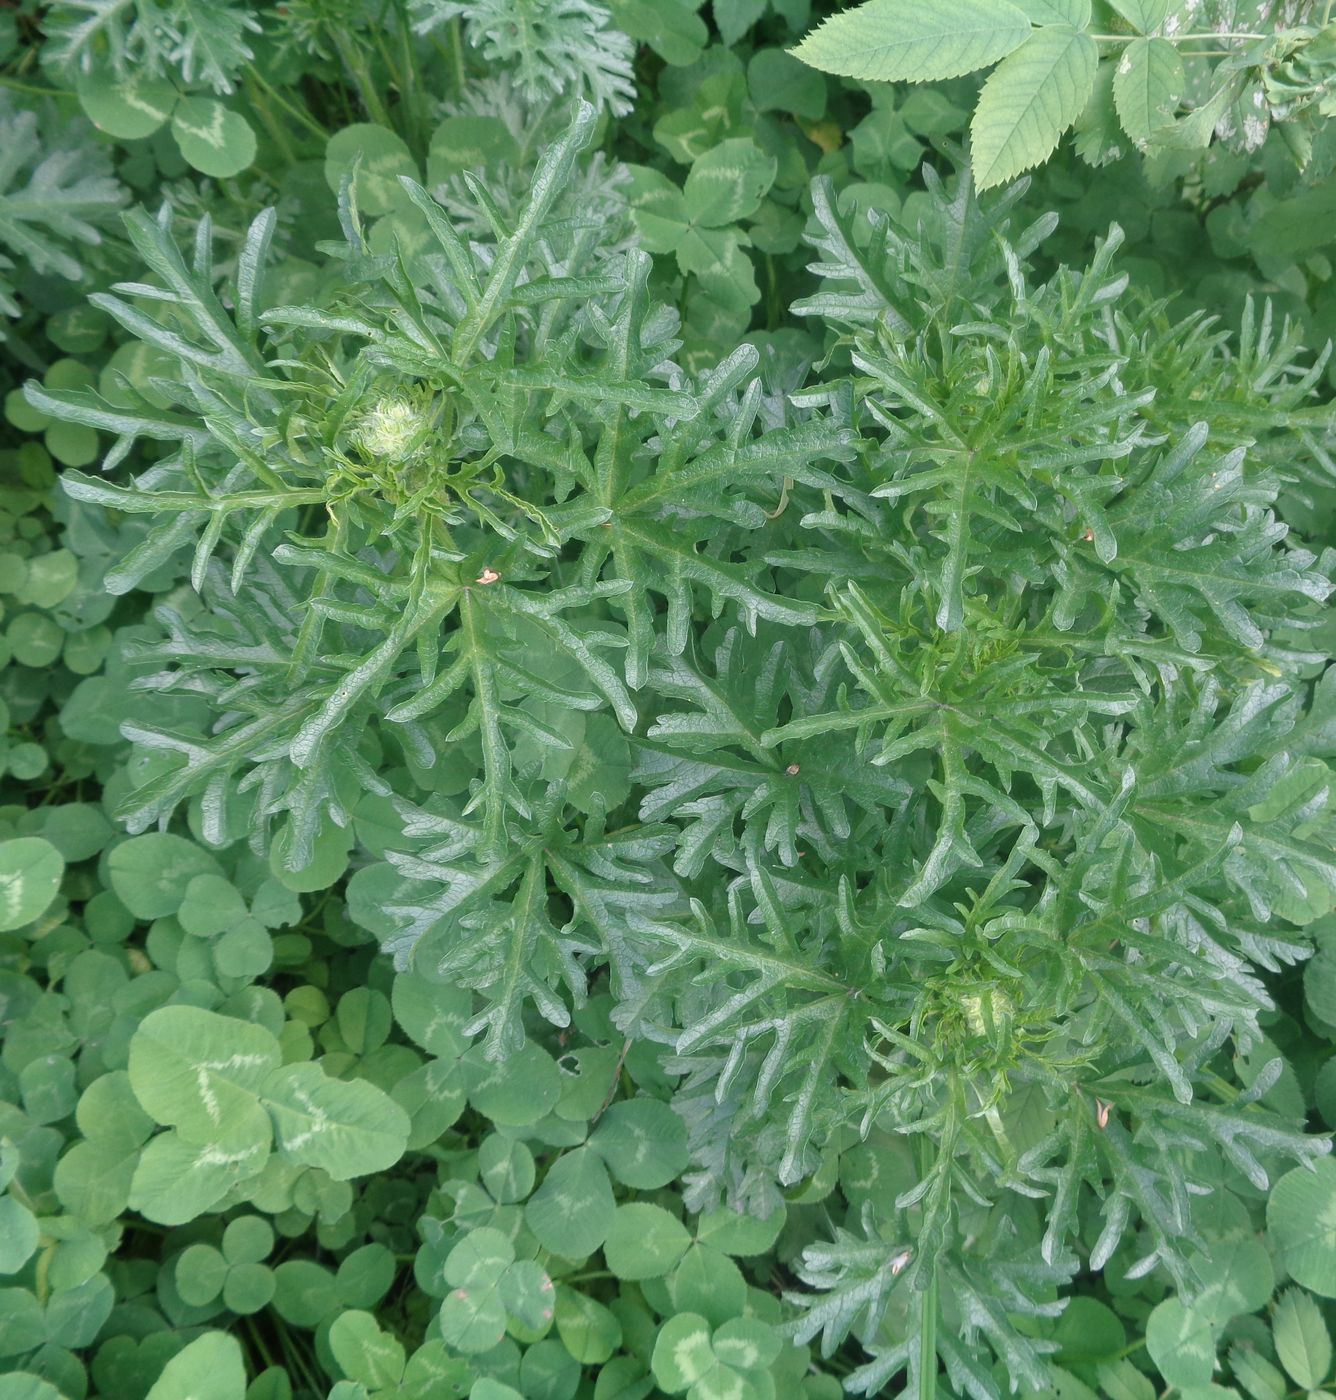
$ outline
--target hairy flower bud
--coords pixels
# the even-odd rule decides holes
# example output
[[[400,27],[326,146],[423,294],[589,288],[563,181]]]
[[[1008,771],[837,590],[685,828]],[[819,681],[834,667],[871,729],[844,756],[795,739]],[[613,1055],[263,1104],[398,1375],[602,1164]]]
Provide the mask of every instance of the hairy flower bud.
[[[371,456],[401,462],[410,457],[418,447],[428,425],[428,415],[421,407],[398,395],[388,395],[381,398],[362,419],[355,430],[355,441]]]

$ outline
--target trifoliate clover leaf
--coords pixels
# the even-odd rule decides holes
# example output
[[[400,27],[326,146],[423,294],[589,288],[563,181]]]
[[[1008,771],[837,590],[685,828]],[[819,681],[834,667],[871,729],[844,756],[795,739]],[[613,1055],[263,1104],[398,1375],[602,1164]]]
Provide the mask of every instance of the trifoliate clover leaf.
[[[65,1400],[60,1391],[46,1379],[25,1371],[13,1371],[6,1375],[3,1383],[8,1387],[3,1393],[6,1400]]]
[[[171,116],[171,130],[181,154],[190,166],[207,176],[225,178],[237,175],[251,165],[255,158],[257,143],[253,128],[241,113],[231,110],[215,99],[202,97],[181,97],[174,107]]]
[[[1174,1296],[1159,1302],[1146,1323],[1146,1348],[1161,1374],[1170,1385],[1183,1389],[1209,1385],[1216,1365],[1216,1347],[1215,1332],[1207,1315],[1183,1303]]]
[[[322,1169],[338,1182],[388,1169],[401,1158],[407,1144],[410,1118],[384,1091],[364,1080],[338,1080],[329,1078],[317,1063],[287,1065],[265,1079],[261,1092],[263,1105],[273,1123],[275,1150],[289,1162]]]
[[[75,1067],[69,1060],[57,1055],[41,1055],[32,1059],[19,1071],[18,1078],[19,1096],[26,1114],[36,1124],[54,1123],[68,1116],[74,1110],[78,1095],[75,1080]]]
[[[737,1257],[752,1257],[766,1253],[773,1247],[787,1220],[787,1209],[781,1204],[765,1217],[760,1217],[726,1207],[702,1214],[696,1223],[696,1238],[701,1242],[724,1254]]]
[[[53,844],[66,862],[77,862],[89,859],[104,849],[113,833],[113,828],[100,808],[88,803],[69,802],[49,807],[44,810],[39,835]],[[66,660],[68,664],[68,641]]]
[[[528,1340],[546,1331],[554,1316],[554,1284],[540,1264],[533,1260],[517,1260],[507,1267],[498,1282],[498,1294],[513,1328],[522,1330]]]
[[[177,1258],[174,1272],[176,1289],[183,1301],[195,1307],[205,1307],[219,1297],[228,1274],[228,1262],[220,1251],[212,1245],[199,1243],[188,1246]]]
[[[403,1154],[411,1125],[407,1114],[384,1091],[363,1080],[334,1080],[313,1062],[282,1065],[279,1040],[264,1027],[193,1007],[166,1007],[147,1016],[131,1041],[129,1077],[140,1104],[159,1122],[177,1129],[149,1144],[136,1172],[133,1193],[151,1218],[163,1219],[163,1208],[176,1214],[177,1207],[162,1200],[167,1169],[188,1159],[207,1169],[192,1202],[217,1200],[228,1183],[261,1170],[271,1145],[280,1158],[295,1165],[318,1167],[336,1182],[386,1169]]]
[[[391,996],[395,1019],[412,1041],[431,1053],[448,1059],[462,1055],[470,1041],[461,1031],[471,1017],[472,999],[466,990],[442,981],[433,980],[414,970],[396,974]]]
[[[490,1376],[484,1376],[477,1379],[468,1391],[468,1400],[524,1400],[524,1396],[516,1389]]]
[[[1215,1324],[1223,1324],[1238,1315],[1255,1312],[1266,1304],[1275,1288],[1275,1275],[1270,1253],[1259,1239],[1247,1238],[1211,1242],[1200,1271],[1206,1282],[1203,1291],[1194,1298],[1194,1307],[1206,1313]]]
[[[162,833],[150,833],[123,841],[113,849],[108,859],[108,871],[112,888],[126,908],[138,918],[147,921],[176,913],[184,900],[191,880],[200,874],[221,878],[221,870],[216,859],[199,845],[179,836]]]
[[[1267,1202],[1267,1228],[1286,1268],[1296,1282],[1322,1297],[1336,1297],[1336,1161],[1324,1157],[1310,1168],[1295,1168],[1277,1181]]]
[[[705,1317],[689,1312],[681,1312],[670,1318],[663,1326],[655,1342],[652,1365],[655,1380],[669,1394],[683,1393],[712,1371],[718,1363],[711,1345],[711,1328]]]
[[[747,72],[748,92],[757,111],[780,111],[815,123],[825,114],[827,103],[827,84],[821,74],[799,61],[790,53],[778,48],[764,47],[757,49],[748,62]]]
[[[36,1250],[40,1235],[40,1228],[36,1218],[28,1208],[12,1196],[0,1197],[0,1274],[11,1275],[18,1273]]]
[[[237,979],[254,979],[267,971],[273,961],[274,947],[270,934],[257,920],[247,917],[227,929],[217,937],[210,950],[214,966],[221,977]]]
[[[339,998],[335,1013],[335,1023],[344,1046],[354,1054],[364,1056],[382,1046],[388,1037],[392,1026],[392,1013],[390,1000],[378,991],[365,987],[355,987]]]
[[[579,1260],[586,1258],[602,1245],[613,1223],[616,1207],[606,1167],[600,1157],[589,1147],[581,1147],[559,1156],[525,1207],[525,1223],[543,1247],[566,1259]]]
[[[260,1216],[241,1216],[228,1222],[221,1239],[221,1251],[228,1264],[233,1266],[260,1262],[267,1257],[273,1248],[275,1239],[273,1227]]]
[[[686,1124],[668,1105],[657,1099],[642,1097],[611,1104],[599,1120],[589,1138],[589,1144],[602,1158],[618,1181],[637,1190],[655,1189],[671,1182],[686,1168],[689,1160]]]
[[[718,228],[749,216],[754,213],[774,180],[777,168],[775,159],[765,154],[749,139],[731,139],[721,143],[694,161],[684,183],[683,196],[686,215],[691,223],[709,228]]]
[[[337,193],[343,180],[351,176],[353,183],[353,195],[361,212],[371,215],[381,215],[408,206],[408,198],[400,181],[401,175],[417,180],[419,172],[408,146],[399,136],[385,127],[369,123],[356,123],[340,129],[327,143],[325,159],[326,178],[331,189]]]
[[[128,1205],[152,1221],[166,1225],[180,1225],[213,1209],[235,1186],[262,1171],[269,1154],[267,1142],[262,1139],[225,1144],[194,1145],[185,1141],[174,1129],[154,1136],[140,1153],[129,1188]]]
[[[477,1046],[462,1059],[469,1075],[469,1099],[474,1109],[499,1126],[508,1127],[527,1127],[537,1122],[553,1108],[561,1094],[561,1073],[552,1057],[537,1044],[531,1041],[514,1055],[499,1061],[488,1060]]]
[[[742,1312],[746,1297],[746,1282],[739,1268],[732,1259],[712,1248],[697,1241],[692,1243],[668,1278],[668,1291],[675,1308],[682,1312],[700,1313],[715,1327]]]
[[[120,78],[103,68],[80,73],[76,86],[80,102],[85,114],[98,130],[123,140],[137,140],[151,135],[166,123],[178,99],[178,92],[171,82],[139,72]]]
[[[618,1206],[603,1248],[608,1267],[617,1278],[632,1281],[661,1277],[667,1274],[685,1253],[691,1241],[690,1234],[678,1219],[662,1207],[649,1202],[630,1202]]]
[[[490,1227],[482,1226],[470,1231],[451,1251],[444,1264],[444,1279],[450,1290],[441,1303],[440,1322],[443,1337],[450,1346],[469,1354],[487,1351],[503,1338],[507,1324],[507,1297],[514,1292],[513,1302],[525,1307],[530,1284],[523,1274],[517,1277],[514,1291],[506,1284],[515,1261],[513,1247],[508,1237]]]
[[[522,160],[516,138],[501,118],[489,115],[455,115],[447,117],[433,132],[427,155],[426,183],[429,188],[442,184],[452,176],[466,170],[475,171],[488,167],[515,166]]]
[[[398,1267],[392,1251],[382,1244],[371,1242],[353,1251],[340,1262],[336,1277],[340,1296],[347,1307],[369,1309],[379,1303],[394,1283]]]
[[[22,837],[0,842],[0,933],[20,928],[34,921],[49,907],[59,891],[64,871],[64,861],[58,849],[47,840],[39,837]]]
[[[258,1097],[281,1060],[277,1039],[262,1027],[194,1007],[165,1007],[146,1016],[130,1043],[129,1079],[141,1107],[161,1124],[178,1128],[185,1140],[199,1144],[219,1142],[269,1145],[270,1124]]]
[[[246,1377],[241,1347],[237,1339],[223,1332],[210,1331],[195,1339],[169,1361],[148,1393],[146,1400],[243,1400],[246,1390]]]
[[[283,1320],[296,1327],[312,1330],[341,1309],[342,1304],[334,1273],[310,1259],[296,1258],[280,1262],[274,1270],[275,1280],[274,1309]]]
[[[574,1395],[578,1389],[581,1373],[580,1365],[559,1340],[549,1337],[527,1346],[520,1364],[519,1380],[521,1391],[526,1396],[556,1396]],[[599,1400],[609,1400],[605,1393]]]
[[[255,1262],[237,1264],[230,1267],[223,1286],[222,1297],[225,1308],[240,1316],[248,1316],[259,1312],[268,1307],[273,1298],[276,1287],[274,1272],[264,1264]]]
[[[290,926],[300,920],[302,912],[302,903],[295,893],[289,890],[276,880],[266,879],[260,886],[251,901],[251,915],[267,928],[272,929]]]
[[[406,1359],[404,1348],[398,1340],[381,1330],[374,1317],[365,1311],[355,1310],[340,1314],[329,1330],[329,1345],[339,1365],[347,1376],[374,1391],[398,1386],[404,1374]]]
[[[411,1121],[409,1147],[419,1150],[436,1141],[462,1115],[467,1103],[467,1080],[457,1061],[441,1059],[429,1061],[397,1081],[391,1091],[391,1097],[409,1114]]]
[[[300,849],[300,834],[287,822],[277,831],[270,854],[270,869],[276,881],[292,892],[308,893],[326,889],[336,882],[348,866],[353,839],[351,830],[334,825],[323,827],[312,839],[309,850]]]
[[[476,1288],[495,1284],[505,1270],[515,1259],[514,1246],[510,1239],[499,1231],[484,1225],[470,1231],[451,1251],[446,1261],[444,1272],[445,1281],[452,1287]]]
[[[193,876],[186,888],[176,916],[186,932],[197,937],[210,938],[229,930],[248,916],[245,900],[230,882],[220,876],[204,874]]]
[[[523,1141],[509,1139],[494,1133],[483,1140],[478,1149],[479,1169],[483,1184],[494,1199],[502,1205],[523,1201],[533,1188],[536,1176],[533,1154]]]
[[[561,1342],[572,1356],[583,1365],[601,1365],[613,1355],[622,1340],[622,1328],[616,1316],[608,1307],[575,1288],[563,1286],[557,1289],[555,1309],[555,1323]]]
[[[583,1046],[564,1056],[560,1064],[564,1074],[561,1096],[553,1111],[555,1116],[566,1122],[585,1124],[596,1118],[607,1103],[610,1089],[618,1077],[621,1061],[620,1051],[613,1046]]]
[[[56,1163],[53,1184],[63,1206],[91,1229],[109,1223],[126,1208],[140,1148],[153,1131],[153,1121],[139,1105],[126,1071],[116,1070],[95,1079],[82,1094],[76,1108],[76,1121],[84,1140],[75,1142]]]
[[[735,1370],[746,1372],[768,1368],[779,1356],[783,1346],[783,1338],[774,1328],[759,1319],[738,1317],[729,1320],[716,1329],[711,1338],[711,1345],[715,1355],[721,1362]]]

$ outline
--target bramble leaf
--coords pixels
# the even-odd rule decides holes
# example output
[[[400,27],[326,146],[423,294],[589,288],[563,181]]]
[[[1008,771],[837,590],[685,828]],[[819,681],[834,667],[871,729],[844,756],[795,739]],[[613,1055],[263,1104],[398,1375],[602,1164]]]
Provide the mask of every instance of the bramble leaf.
[[[1031,34],[1030,17],[1008,0],[944,0],[928,8],[899,0],[865,0],[865,4],[828,18],[793,51],[798,58],[823,71],[874,81],[930,81],[958,76],[991,65],[1022,45]]]
[[[980,190],[999,185],[1048,158],[1065,131],[1072,126],[1083,111],[1093,91],[1098,55],[1094,41],[1086,34],[1066,25],[1049,25],[1036,31],[1000,64],[985,82],[971,126],[973,171]]]

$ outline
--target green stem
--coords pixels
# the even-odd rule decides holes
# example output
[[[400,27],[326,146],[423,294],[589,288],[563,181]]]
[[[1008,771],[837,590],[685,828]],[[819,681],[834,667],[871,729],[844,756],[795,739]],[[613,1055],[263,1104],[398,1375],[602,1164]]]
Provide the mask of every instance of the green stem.
[[[248,94],[251,107],[259,116],[271,138],[278,147],[289,167],[297,163],[296,153],[264,94],[258,91]]]
[[[935,1257],[931,1263],[931,1278],[922,1295],[918,1344],[918,1379],[917,1400],[935,1400],[937,1379],[936,1326],[939,1306],[937,1264]],[[918,1145],[920,1177],[925,1176],[935,1168],[931,1141],[924,1135]]]
[[[1275,37],[1267,34],[1250,32],[1226,32],[1222,33],[1202,32],[1189,32],[1184,34],[1154,36],[1174,44],[1179,44],[1196,40],[1226,41],[1230,40],[1247,41],[1257,41]],[[1130,44],[1146,36],[1138,35],[1090,34],[1089,37],[1100,43]]]
[[[330,133],[307,112],[288,101],[285,97],[268,83],[253,65],[248,65],[244,71],[246,79],[261,89],[265,95],[290,116],[303,125],[323,142],[327,141]]]
[[[309,1364],[304,1349],[298,1345],[281,1317],[271,1310],[270,1317],[277,1333],[284,1357],[284,1364],[290,1372],[297,1372],[312,1394],[319,1394],[322,1387],[320,1380],[313,1372]]]
[[[49,361],[38,353],[33,347],[14,337],[10,337],[4,344],[5,352],[21,364],[36,376],[44,376],[49,366]]]
[[[352,79],[367,115],[376,123],[391,129],[389,114],[368,68],[347,32],[340,27],[335,27],[332,32],[336,47],[347,72]]]
[[[923,1295],[920,1317],[918,1376],[918,1400],[935,1400],[937,1377],[937,1361],[935,1337],[939,1301],[936,1267],[934,1262],[932,1278]]]
[[[778,327],[782,313],[774,256],[766,253],[765,264],[767,273],[768,291],[766,307],[767,321],[767,330],[774,332]]]
[[[77,100],[78,95],[75,91],[54,88],[25,83],[7,76],[0,75],[0,86],[16,91],[40,97],[45,97],[61,100]]]
[[[56,1241],[52,1240],[43,1249],[38,1258],[35,1269],[33,1291],[39,1302],[45,1304],[50,1292],[49,1274],[56,1250]]]
[[[1145,1338],[1141,1337],[1128,1343],[1113,1355],[1112,1360],[1121,1360],[1133,1354],[1145,1346]]]
[[[449,22],[450,45],[455,71],[456,93],[457,99],[462,99],[467,89],[467,78],[464,61],[462,33],[458,17]]]
[[[393,0],[397,19],[397,34],[403,59],[403,74],[400,91],[401,101],[416,148],[424,150],[427,143],[427,117],[422,78],[414,46],[411,41],[411,27],[403,0]]]
[[[6,1192],[21,1205],[27,1209],[35,1216],[40,1214],[37,1206],[33,1200],[16,1177],[11,1179]]]
[[[1232,1105],[1240,1096],[1240,1090],[1212,1071],[1207,1071],[1203,1077],[1204,1084],[1212,1088],[1226,1105]]]
[[[258,1353],[266,1368],[274,1366],[274,1360],[265,1342],[262,1334],[253,1316],[248,1316],[245,1321],[252,1345]]]
[[[402,99],[407,87],[407,81],[400,72],[389,51],[384,39],[383,29],[379,27],[374,31],[374,39],[376,47],[386,67],[392,85],[399,91]]]

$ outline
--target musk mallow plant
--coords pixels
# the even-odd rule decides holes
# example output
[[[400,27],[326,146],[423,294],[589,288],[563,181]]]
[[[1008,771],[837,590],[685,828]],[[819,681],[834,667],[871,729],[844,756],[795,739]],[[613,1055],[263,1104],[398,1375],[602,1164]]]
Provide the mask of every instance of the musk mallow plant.
[[[1029,263],[1053,222],[1014,227],[1019,187],[980,204],[967,177],[930,183],[930,209],[911,230],[878,213],[846,218],[821,180],[812,189],[813,290],[791,307],[825,342],[804,388],[783,393],[746,342],[694,377],[674,363],[676,314],[655,300],[644,255],[617,248],[563,196],[595,121],[587,107],[538,164],[527,204],[508,222],[473,181],[494,237],[465,241],[427,193],[404,183],[432,238],[426,251],[374,251],[347,186],[322,296],[311,305],[268,305],[263,266],[272,217],[258,218],[228,287],[212,278],[206,227],[187,257],[162,221],[131,214],[128,232],[153,276],[97,300],[171,367],[153,383],[170,407],[29,386],[32,405],[114,434],[105,477],[65,474],[74,497],[152,520],[151,532],[108,578],[114,590],[179,557],[197,601],[163,605],[145,690],[190,698],[193,729],[127,724],[140,758],[120,815],[141,832],[188,808],[207,842],[249,840],[298,873],[347,836],[369,792],[396,818],[355,861],[347,907],[396,961],[468,996],[460,1034],[498,1063],[562,1034],[593,995],[608,995],[625,1044],[655,1047],[691,1152],[686,1205],[773,1214],[794,1194],[840,1189],[850,1209],[801,1255],[796,1336],[831,1352],[852,1335],[871,1355],[848,1384],[873,1394],[898,1376],[979,1396],[1048,1384],[1042,1326],[1078,1269],[1165,1270],[1186,1299],[1207,1282],[1201,1201],[1254,1190],[1328,1150],[1272,1091],[1283,1064],[1264,1036],[1271,975],[1308,955],[1307,925],[1336,906],[1331,813],[1332,684],[1307,634],[1325,620],[1333,560],[1293,539],[1272,509],[1286,480],[1321,478],[1328,424],[1306,404],[1320,372],[1260,313],[1238,343],[1128,292],[1113,230],[1087,268],[1036,280]]]
[[[211,603],[198,635],[176,614],[160,655],[175,662],[151,684],[211,694],[220,705],[206,735],[139,734],[168,760],[131,800],[133,828],[166,818],[185,797],[200,793],[216,840],[248,829],[259,844],[276,823],[293,869],[307,863],[322,822],[342,823],[351,790],[385,790],[376,770],[389,744],[399,760],[433,767],[437,751],[475,739],[483,770],[467,808],[478,820],[482,854],[499,854],[532,806],[515,769],[518,740],[564,749],[566,741],[522,702],[541,698],[560,709],[605,710],[630,733],[651,662],[657,597],[668,601],[679,651],[692,606],[736,606],[744,616],[813,621],[816,605],[779,597],[760,580],[763,561],[732,562],[725,530],[751,527],[765,512],[747,495],[779,476],[834,486],[826,464],[852,455],[853,432],[816,412],[767,432],[749,346],[694,383],[671,363],[673,317],[648,299],[644,256],[599,257],[600,228],[562,204],[563,189],[595,118],[588,106],[544,160],[521,218],[489,246],[465,246],[420,187],[408,185],[436,240],[435,251],[413,261],[372,255],[348,199],[342,275],[329,307],[260,307],[258,296],[272,215],[257,219],[238,264],[234,312],[225,311],[208,278],[207,229],[188,266],[164,227],[141,213],[129,220],[130,236],[165,285],[123,287],[97,304],[180,366],[173,411],[110,408],[89,393],[60,400],[62,411],[118,434],[112,465],[141,437],[175,445],[131,486],[69,478],[75,496],[164,518],[110,583],[124,589],[192,538],[191,582]],[[168,315],[153,319],[127,296],[163,303]],[[227,814],[235,795],[249,808],[238,828]],[[57,402],[34,386],[32,402]]]

